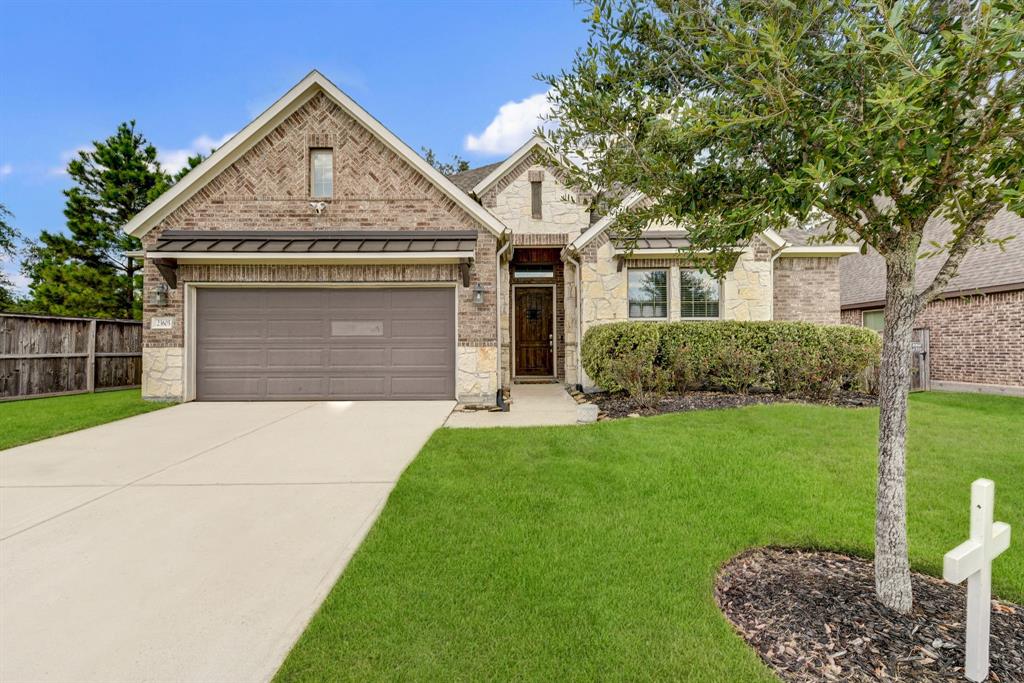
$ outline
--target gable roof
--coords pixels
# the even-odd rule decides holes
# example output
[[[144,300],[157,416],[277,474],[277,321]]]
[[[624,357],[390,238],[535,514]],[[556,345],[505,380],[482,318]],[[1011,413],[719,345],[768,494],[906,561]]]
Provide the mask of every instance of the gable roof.
[[[509,157],[494,168],[471,189],[472,193],[479,198],[492,186],[496,183],[509,171],[538,147],[547,152],[551,152],[551,145],[540,136],[535,134]]]
[[[321,91],[372,133],[396,154],[411,165],[465,211],[496,235],[500,235],[507,229],[501,221],[473,200],[343,92],[320,72],[313,70],[289,91],[191,171],[180,181],[141,211],[124,226],[125,231],[136,237],[141,237],[239,158],[291,114]]]
[[[959,267],[957,276],[951,279],[944,291],[944,295],[968,294],[997,289],[1024,288],[1024,218],[1004,208],[991,220],[986,229],[986,236],[999,239],[1014,236],[1005,245],[1005,251],[994,243],[970,250]],[[884,258],[869,246],[867,253],[854,255],[840,260],[840,304],[845,308],[883,305],[886,297],[886,272]],[[928,242],[935,241],[942,244],[953,238],[953,224],[941,218],[933,218],[925,226],[922,251],[932,250]],[[917,289],[920,293],[932,282],[945,258],[940,255],[919,260],[917,267]]]
[[[495,169],[504,163],[501,161],[449,175],[448,179],[467,194],[471,194],[475,186]]]
[[[759,235],[772,249],[784,256],[842,256],[856,253],[859,248],[851,244],[831,244],[809,245],[808,241],[810,237],[822,231],[813,229],[789,228],[780,233],[769,229]],[[569,248],[577,251],[611,227],[619,213],[627,211],[648,198],[643,192],[635,191],[625,197],[623,201],[568,245]]]

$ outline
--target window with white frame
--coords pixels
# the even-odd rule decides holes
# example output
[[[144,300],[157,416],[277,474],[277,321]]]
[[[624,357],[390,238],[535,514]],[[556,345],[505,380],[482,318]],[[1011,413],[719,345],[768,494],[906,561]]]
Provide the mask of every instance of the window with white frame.
[[[310,195],[314,198],[331,198],[333,194],[333,149],[310,149]]]
[[[628,272],[628,296],[629,318],[638,318],[661,319],[668,317],[668,269],[637,269],[631,268]]]
[[[719,281],[701,270],[680,269],[680,314],[682,318],[720,318],[720,300],[721,290]]]

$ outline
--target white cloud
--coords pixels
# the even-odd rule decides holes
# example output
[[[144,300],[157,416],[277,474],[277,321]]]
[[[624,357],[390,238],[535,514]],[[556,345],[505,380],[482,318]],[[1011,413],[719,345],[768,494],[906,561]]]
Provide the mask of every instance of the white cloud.
[[[519,101],[510,101],[500,107],[497,114],[480,135],[469,134],[465,141],[465,148],[470,151],[492,154],[508,154],[514,151],[529,139],[537,127],[544,123],[543,117],[551,112],[551,105],[546,92],[536,94]]]
[[[187,165],[188,158],[198,153],[208,156],[212,148],[218,148],[230,139],[235,133],[228,133],[216,139],[205,134],[201,135],[193,140],[189,147],[177,149],[162,149],[158,151],[158,158],[165,171],[172,174],[176,173]]]
[[[0,180],[12,174],[14,169],[11,163],[0,164]]]
[[[61,161],[61,165],[52,167],[47,171],[47,175],[54,176],[63,176],[67,175],[67,166],[70,161],[78,156],[79,152],[91,150],[92,146],[82,145],[70,150],[63,151],[60,156]]]

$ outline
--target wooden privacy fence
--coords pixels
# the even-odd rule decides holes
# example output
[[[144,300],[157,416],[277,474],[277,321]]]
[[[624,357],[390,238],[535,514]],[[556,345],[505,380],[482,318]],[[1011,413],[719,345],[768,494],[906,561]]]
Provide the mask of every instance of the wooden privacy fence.
[[[142,327],[140,321],[57,317],[13,314],[0,314],[0,401],[107,390],[139,386],[141,381]]]

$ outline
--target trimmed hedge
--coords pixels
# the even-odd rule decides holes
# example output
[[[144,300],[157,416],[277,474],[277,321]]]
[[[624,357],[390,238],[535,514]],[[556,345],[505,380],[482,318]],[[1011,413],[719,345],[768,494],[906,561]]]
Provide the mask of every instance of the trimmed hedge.
[[[582,364],[588,375],[599,387],[609,391],[627,390],[633,395],[638,376],[657,386],[673,386],[678,390],[717,388],[740,392],[756,387],[786,394],[832,395],[842,387],[858,384],[865,369],[878,362],[881,348],[881,337],[871,329],[845,325],[822,325],[803,322],[764,321],[687,321],[683,322],[621,322],[598,325],[587,330],[582,343]]]

